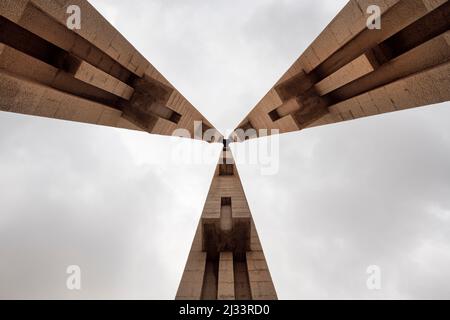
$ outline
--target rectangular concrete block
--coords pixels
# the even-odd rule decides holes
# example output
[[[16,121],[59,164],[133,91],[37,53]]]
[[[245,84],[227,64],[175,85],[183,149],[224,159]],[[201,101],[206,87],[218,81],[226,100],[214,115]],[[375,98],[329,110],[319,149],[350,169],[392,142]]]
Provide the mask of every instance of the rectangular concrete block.
[[[134,90],[129,86],[108,74],[88,63],[84,61],[82,61],[79,67],[74,74],[74,77],[84,82],[92,85],[121,97],[128,100],[131,96]]]
[[[450,63],[447,62],[432,69],[426,70],[422,72],[400,80],[396,81],[385,86],[386,94],[393,103],[397,110],[416,107],[423,105],[432,104],[450,100]]]
[[[18,22],[23,13],[24,10],[28,2],[28,0],[4,0],[0,1],[0,15],[1,15],[14,22]]]
[[[17,76],[24,77],[28,79],[37,81],[43,84],[50,85],[52,82],[58,71],[57,69],[41,61],[8,46],[4,46],[3,52],[0,57],[0,69],[6,70]]]
[[[295,131],[299,129],[298,125],[297,124],[293,118],[292,115],[288,115],[284,117],[283,117],[277,121],[275,130],[276,129],[278,129],[281,131],[279,132],[286,131]]]
[[[268,270],[268,268],[267,264],[265,260],[247,260],[247,264],[249,272],[250,271],[259,271]]]
[[[448,32],[447,31],[444,35],[444,38],[447,44],[447,49],[450,50],[450,33]]]
[[[77,122],[93,124],[97,124],[100,118],[105,107],[102,105],[94,103],[89,103],[87,107],[88,108],[86,108],[82,110],[78,110],[70,120],[73,121]]]
[[[136,125],[135,123],[131,122],[123,117],[121,117],[121,119],[120,117],[116,126],[117,128],[121,128],[129,130],[140,131],[146,131]]]
[[[51,88],[47,88],[38,105],[36,112],[42,115],[58,119],[94,124],[98,122],[105,107],[99,104],[68,94],[59,91]]]
[[[351,38],[353,38],[366,28],[366,18],[367,20],[365,9],[364,11],[356,0],[350,0],[341,12],[336,16],[335,20],[339,20],[345,22],[351,34]],[[349,20],[352,23],[348,23]]]
[[[247,265],[251,291],[253,299],[259,299],[263,298],[272,299],[277,299],[276,293],[264,255],[261,250],[261,252],[247,252]]]
[[[343,45],[349,41],[351,39],[353,35],[349,28],[348,22],[344,20],[346,19],[338,18],[337,18],[332,20],[332,21],[328,26],[328,27],[336,39],[339,45]]]
[[[46,91],[42,98],[39,102],[37,106],[35,111],[37,115],[51,118],[55,118],[59,108],[60,108],[61,102],[61,101],[54,99],[48,94],[48,90],[46,90]]]
[[[0,110],[5,111],[34,115],[36,115],[36,109],[39,102],[45,91],[45,87],[31,82],[16,78],[0,70]]]
[[[153,79],[162,83],[165,85],[173,88],[173,87],[170,83],[152,64],[148,63],[147,69],[145,70],[144,74],[152,78]]]
[[[202,214],[201,220],[194,239],[200,238],[199,234],[203,235],[204,230],[208,230],[205,225],[216,227],[220,229],[219,219],[221,206],[229,206],[229,201],[221,201],[225,198],[231,198],[232,209],[233,229],[237,226],[246,228],[248,235],[236,240],[232,236],[233,241],[239,241],[240,246],[244,243],[244,251],[223,251],[223,247],[210,246],[201,250],[208,250],[208,256],[206,272],[207,277],[203,285],[203,290],[207,289],[205,294],[187,287],[198,285],[193,281],[187,281],[189,277],[183,275],[177,295],[177,299],[186,298],[190,299],[217,296],[217,299],[249,299],[253,298],[250,285],[248,266],[254,271],[255,291],[257,293],[259,281],[272,281],[262,251],[245,251],[254,248],[248,246],[248,241],[259,243],[257,232],[251,216],[239,176],[236,169],[231,176],[220,176],[219,171],[220,159],[219,159]],[[206,252],[195,252],[193,245],[186,265],[185,272],[191,269],[192,257],[196,255],[204,254],[206,259]],[[260,291],[257,296],[262,296],[266,299],[277,299],[273,284],[271,290],[265,293]],[[208,278],[214,280],[214,269],[210,266],[217,266],[217,287],[211,287]],[[220,158],[231,155],[231,151],[221,151]],[[235,248],[234,242],[226,244],[227,248]],[[245,220],[249,225],[243,226]],[[245,218],[238,217],[245,214]],[[209,290],[217,290],[212,292]]]
[[[365,20],[363,20],[363,14],[356,1],[349,1],[345,6],[332,21],[312,43],[311,47],[320,61],[319,63],[323,62],[326,58],[336,51],[358,33],[365,27]],[[352,20],[351,24],[347,23]]]
[[[119,32],[105,19],[97,12],[92,12],[92,17],[89,22],[92,22],[92,26],[93,34],[89,40],[94,44],[101,50],[105,52],[110,45],[114,38],[118,36]],[[93,10],[89,9],[89,13]]]
[[[364,94],[357,96],[356,98],[360,105],[365,115],[368,116],[379,114],[380,112],[368,93],[364,93]]]
[[[74,32],[78,34],[117,61],[123,66],[131,71],[136,73],[141,77],[148,64],[146,60],[119,32],[87,1],[80,0],[64,1],[32,0],[35,5],[57,20],[59,24],[65,26],[68,15],[66,11],[69,5],[76,5],[80,7],[82,15],[82,25],[81,29],[75,29]]]
[[[275,289],[272,282],[270,281],[266,281],[268,282],[250,282],[252,297],[255,300],[270,300],[277,299],[277,297]]]
[[[316,121],[307,126],[307,128],[311,128],[317,126],[327,125],[332,124],[343,121],[345,120],[341,117],[340,113],[335,113],[329,112],[329,113],[323,116]]]
[[[329,108],[329,111],[333,113],[337,113],[341,114],[342,118],[345,120],[350,120],[366,116],[365,112],[364,112],[358,99],[356,98],[352,98],[339,103],[334,105]]]
[[[202,284],[203,280],[203,275],[204,269],[202,270],[185,270],[184,274],[183,275],[183,281],[187,282],[196,283],[197,285]]]
[[[426,7],[429,11],[431,11],[435,9],[441,5],[448,1],[449,0],[423,0],[424,3]]]
[[[184,271],[182,277],[178,290],[177,289],[176,299],[192,299],[199,300],[201,297],[204,276],[206,263],[206,252],[193,252],[191,251],[188,257],[188,260]]]
[[[235,299],[234,288],[234,283],[230,282],[223,282],[219,281],[218,286],[218,300],[233,300]]]
[[[356,0],[363,13],[366,14],[367,10],[368,7],[372,5],[376,5],[380,7],[382,13],[383,13],[388,9],[399,1],[399,0],[394,1],[392,0],[387,1],[383,0]]]
[[[252,238],[251,241],[251,248],[252,252],[254,249],[255,251],[262,250],[262,247],[260,242],[259,239],[256,239]]]
[[[265,257],[262,251],[250,251],[252,252],[247,252],[246,257],[247,257],[247,261],[252,260],[265,260]]]
[[[374,69],[367,56],[363,54],[335,72],[315,85],[317,90],[320,95],[324,95],[336,89],[361,77],[375,70]]]
[[[43,11],[51,15],[58,21],[65,24],[67,14],[68,0],[58,0],[54,1],[40,0],[30,0],[30,2]],[[71,4],[78,5],[82,5],[82,1],[78,0],[71,0]]]
[[[391,83],[390,84],[385,86],[385,89],[390,99],[393,103],[396,109],[399,110],[408,108],[408,106],[412,104],[411,101],[410,94],[404,79],[402,79]]]
[[[233,252],[220,252],[219,265],[218,288],[217,296],[219,300],[233,300],[235,297],[234,283],[233,262]]]
[[[381,87],[376,89],[369,92],[369,95],[374,102],[380,112],[380,113],[391,112],[396,110],[395,106],[393,102],[389,97],[385,89],[385,87]]]
[[[325,29],[320,35],[311,45],[315,53],[320,60],[323,61],[327,58],[339,48],[340,46],[338,42],[333,34],[330,29]]]
[[[134,89],[126,84],[120,81],[116,81],[115,83],[116,83],[115,87],[113,89],[112,93],[125,99],[128,100],[130,99],[134,92]]]
[[[185,281],[181,280],[176,296],[177,301],[178,300],[200,300],[201,296],[201,286],[197,282],[193,282]]]
[[[450,61],[437,67],[420,73],[411,77],[406,78],[405,81],[410,89],[411,97],[415,104],[422,105],[430,104],[447,101],[450,94]]]
[[[188,260],[186,264],[185,270],[190,271],[201,271],[205,269],[206,253],[204,252],[198,252],[192,251],[189,256]]]
[[[121,118],[122,112],[119,110],[114,109],[110,108],[105,108],[105,109],[102,113],[97,123],[99,125],[109,126],[116,127],[118,123]]]
[[[270,273],[269,273],[267,269],[255,269],[253,270],[249,270],[249,276],[250,282],[267,282],[271,281]]]
[[[48,41],[65,50],[69,50],[74,45],[75,39],[74,33],[68,29],[66,25],[56,20],[49,14],[34,5],[28,5],[18,23],[19,25]]]
[[[81,29],[75,29],[74,32],[78,34],[90,42],[94,43],[97,42],[97,46],[104,51],[105,48],[103,43],[102,45],[103,38],[105,42],[107,42],[109,31],[115,32],[114,28],[104,19],[88,1],[80,0],[60,0],[56,1],[38,0],[32,0],[32,2],[55,19],[61,24],[65,26],[68,18],[70,14],[67,13],[67,10],[70,5],[75,5],[79,7],[82,15],[81,18]],[[106,24],[107,28],[104,27]]]

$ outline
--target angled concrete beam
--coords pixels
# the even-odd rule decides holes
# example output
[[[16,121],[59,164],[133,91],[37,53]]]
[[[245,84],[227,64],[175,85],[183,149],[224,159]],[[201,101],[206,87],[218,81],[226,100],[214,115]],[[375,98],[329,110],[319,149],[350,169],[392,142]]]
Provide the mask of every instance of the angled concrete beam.
[[[450,100],[450,2],[443,0],[379,0],[375,1],[351,0],[313,42],[300,57],[236,128],[257,132],[248,138],[258,137],[259,129],[277,129],[281,133],[296,131],[317,126],[442,102]],[[369,5],[378,5],[381,10],[381,29],[368,29],[365,23],[369,17],[367,10]],[[232,135],[234,141],[243,141],[237,133]]]
[[[210,128],[215,142],[220,142],[222,137],[206,119],[105,19],[86,0],[60,0],[56,1],[38,0],[5,0],[0,2],[0,110],[122,128],[146,131],[153,134],[172,135],[177,128],[185,130],[183,136],[189,135],[193,138],[196,132],[195,123],[203,125],[200,135]],[[78,5],[81,10],[81,29],[70,30],[66,25],[68,17],[67,11],[68,5]]]

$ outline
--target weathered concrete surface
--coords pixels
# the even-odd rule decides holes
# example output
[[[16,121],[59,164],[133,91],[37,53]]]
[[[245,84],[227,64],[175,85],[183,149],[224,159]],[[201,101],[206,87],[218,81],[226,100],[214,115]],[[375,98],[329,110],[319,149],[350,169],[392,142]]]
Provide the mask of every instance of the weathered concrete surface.
[[[217,166],[188,258],[184,272],[181,279],[177,294],[176,299],[194,300],[207,298],[212,299],[277,299],[276,293],[269,270],[236,167],[229,149],[221,152],[221,158]],[[231,206],[232,230],[221,226],[221,217],[228,209],[223,210],[223,207]],[[220,167],[225,161],[227,165],[233,166],[233,170],[226,170],[227,174],[221,174]],[[216,237],[209,237],[208,232],[210,225],[218,226],[214,230]],[[215,241],[233,243],[237,240],[238,244],[223,248],[223,242],[217,245]],[[217,286],[211,286],[209,279],[216,279]],[[217,267],[209,269],[204,267],[209,264]],[[215,294],[211,295],[211,290],[216,290]],[[205,235],[209,240],[205,244]],[[237,230],[237,236],[232,232]]]
[[[145,131],[153,134],[170,135],[177,129],[185,129],[193,138],[195,120],[203,124],[204,128],[201,132],[213,127],[124,37],[85,0],[1,0],[0,5],[0,94],[0,110],[88,123]],[[73,31],[67,28],[66,21],[69,16],[66,9],[70,5],[79,5],[82,14],[81,29]],[[218,141],[221,134],[215,132]],[[163,93],[159,88],[165,88]]]
[[[450,100],[450,45],[449,41],[450,13],[450,2],[443,0],[351,0],[331,22],[238,126],[237,129],[278,129],[280,133],[295,131],[317,126],[437,103]],[[373,4],[381,6],[381,30],[370,30],[365,26],[369,15],[366,10],[368,6]],[[234,135],[233,140],[239,140],[238,136]]]

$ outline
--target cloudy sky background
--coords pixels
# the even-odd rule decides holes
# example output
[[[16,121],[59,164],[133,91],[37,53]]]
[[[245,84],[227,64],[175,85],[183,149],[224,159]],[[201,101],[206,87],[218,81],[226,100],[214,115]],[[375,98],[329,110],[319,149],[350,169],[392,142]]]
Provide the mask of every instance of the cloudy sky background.
[[[177,288],[213,173],[220,146],[129,131],[5,113],[0,113],[0,298],[118,298],[173,299]],[[238,168],[259,233],[279,297],[283,299],[334,298],[450,298],[450,103],[389,114],[282,135],[279,140],[279,172],[275,175],[262,175],[259,165],[240,164]],[[286,0],[228,1],[160,0],[144,1],[96,0],[91,2],[132,43],[220,130],[230,129],[240,121],[335,15],[346,2],[334,0],[310,1]],[[78,264],[82,271],[82,291],[66,290],[66,266]],[[366,267],[375,264],[382,270],[382,290],[371,291],[366,288]],[[174,150],[190,150],[191,161],[173,161]],[[210,154],[209,161],[199,164],[194,162],[194,154]],[[231,146],[238,158],[246,144]]]

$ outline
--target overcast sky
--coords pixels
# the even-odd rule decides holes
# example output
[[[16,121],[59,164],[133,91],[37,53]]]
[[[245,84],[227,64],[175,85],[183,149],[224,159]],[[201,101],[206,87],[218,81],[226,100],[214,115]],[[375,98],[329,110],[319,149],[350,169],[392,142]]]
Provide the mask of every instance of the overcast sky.
[[[104,127],[4,113],[0,115],[0,298],[123,298],[174,299],[221,146]],[[331,298],[450,298],[450,104],[446,103],[282,135],[279,139],[279,172],[274,175],[262,175],[260,166],[241,163],[238,167],[279,298],[286,299]],[[96,0],[90,2],[221,131],[235,127],[345,4],[343,0],[270,0],[236,1],[156,0],[146,1]],[[82,272],[82,291],[66,290],[67,265],[80,265]],[[214,154],[206,163],[198,164],[193,161],[173,161],[174,151],[181,148],[195,154]],[[368,290],[366,269],[370,264],[381,267],[381,290]],[[237,157],[246,144],[232,145]]]

